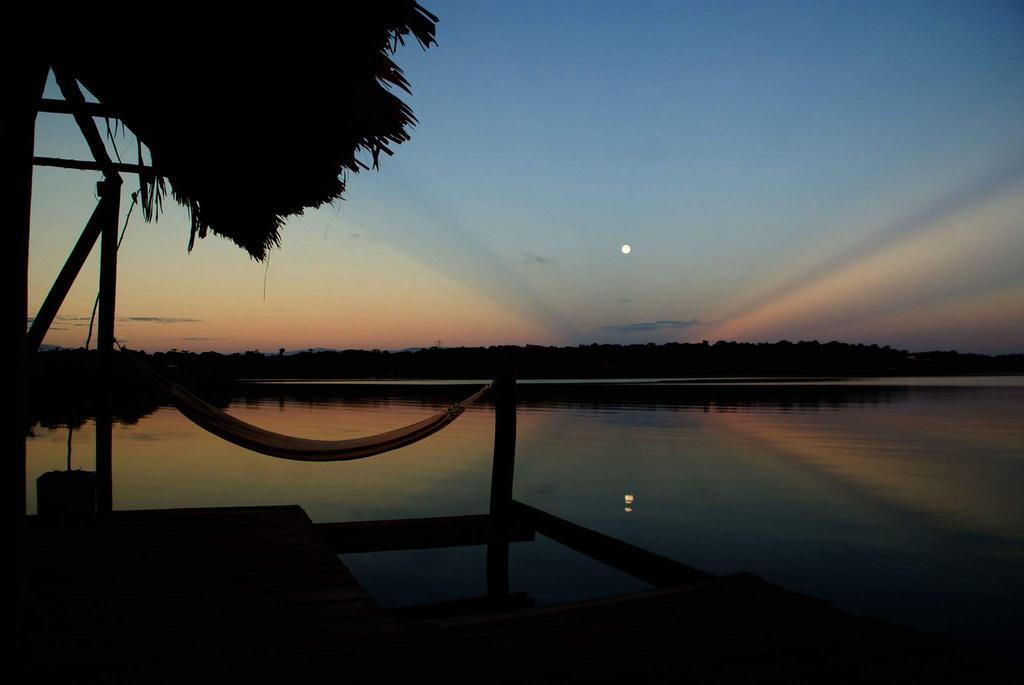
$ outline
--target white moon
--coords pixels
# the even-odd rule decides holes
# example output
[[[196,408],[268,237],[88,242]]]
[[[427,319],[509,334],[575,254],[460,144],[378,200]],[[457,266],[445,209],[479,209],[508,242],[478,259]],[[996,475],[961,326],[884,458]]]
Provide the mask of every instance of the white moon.
[[[629,244],[626,244],[622,245],[621,250],[622,254],[626,255],[630,254],[631,250],[631,246]]]

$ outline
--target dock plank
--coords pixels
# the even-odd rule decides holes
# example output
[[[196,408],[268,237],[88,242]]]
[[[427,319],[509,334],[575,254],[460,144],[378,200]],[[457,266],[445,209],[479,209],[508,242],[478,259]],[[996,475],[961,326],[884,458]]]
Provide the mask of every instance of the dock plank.
[[[331,652],[335,643],[349,635],[366,636],[395,629],[393,621],[368,597],[299,506],[115,512],[92,525],[69,530],[52,530],[31,520],[28,551],[31,571],[20,648],[24,667],[30,671],[73,673],[115,665],[120,673],[198,660],[241,664]]]

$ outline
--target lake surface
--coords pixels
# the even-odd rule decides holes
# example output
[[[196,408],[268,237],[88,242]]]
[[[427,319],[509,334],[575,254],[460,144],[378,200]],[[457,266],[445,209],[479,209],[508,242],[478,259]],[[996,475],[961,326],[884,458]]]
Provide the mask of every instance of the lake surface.
[[[528,504],[715,574],[749,571],[788,588],[824,598],[847,610],[870,614],[1015,656],[1024,630],[1024,379],[1017,377],[801,381],[734,380],[713,384],[683,380],[615,384],[540,383],[520,386],[514,497]],[[440,433],[403,450],[361,461],[329,464],[291,463],[251,453],[212,437],[166,406],[130,425],[114,425],[114,503],[118,509],[279,504],[299,504],[318,522],[487,513],[493,440],[493,407],[484,401]],[[314,438],[356,437],[411,423],[469,393],[467,387],[335,384],[254,384],[252,394],[231,401],[229,413],[269,429]],[[389,607],[485,594],[484,547],[346,555],[343,560],[378,601]],[[643,584],[540,537],[535,542],[513,543],[510,554],[511,591],[528,593],[539,604],[604,596],[644,588]],[[66,464],[68,428],[36,428],[29,442],[29,508],[35,510],[35,477]],[[93,428],[89,422],[73,433],[73,466],[93,469]],[[635,495],[627,512],[625,494]]]

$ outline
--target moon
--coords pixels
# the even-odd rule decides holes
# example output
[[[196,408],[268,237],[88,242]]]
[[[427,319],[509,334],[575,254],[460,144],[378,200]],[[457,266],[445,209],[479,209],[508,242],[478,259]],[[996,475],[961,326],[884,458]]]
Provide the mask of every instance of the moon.
[[[622,254],[626,255],[630,254],[631,250],[631,246],[628,244],[623,244],[621,248],[621,250]]]

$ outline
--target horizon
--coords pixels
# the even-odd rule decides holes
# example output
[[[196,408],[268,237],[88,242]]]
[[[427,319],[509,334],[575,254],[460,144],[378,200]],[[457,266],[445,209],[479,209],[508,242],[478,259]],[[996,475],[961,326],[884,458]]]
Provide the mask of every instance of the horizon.
[[[133,212],[119,259],[117,337],[144,349],[401,349],[443,342],[445,346],[627,344],[727,340],[864,340],[901,349],[1003,354],[1024,350],[1024,18],[1020,5],[1006,2],[843,5],[686,6],[658,3],[630,9],[609,3],[467,7],[441,0],[425,5],[439,17],[438,45],[425,52],[410,44],[396,54],[414,93],[405,97],[420,123],[379,170],[350,176],[345,200],[290,219],[266,265],[256,263],[229,242],[212,235],[187,254],[188,220],[182,208],[168,202],[158,223],[146,224]],[[98,174],[39,168],[35,169],[28,311],[34,314],[90,211]],[[71,349],[83,345],[96,289],[95,253],[67,299],[45,342]],[[39,114],[36,153],[83,159],[89,156],[70,116]],[[134,137],[114,137],[126,161],[134,161]]]
[[[664,342],[640,341],[619,343],[597,342],[556,345],[542,345],[534,343],[510,344],[458,345],[425,345],[396,348],[308,347],[265,349],[256,348],[221,351],[209,349],[170,348],[162,349],[134,348],[128,345],[129,341],[121,339],[117,341],[132,351],[147,354],[181,353],[188,354],[201,354],[212,353],[224,355],[255,353],[267,356],[278,356],[282,349],[285,356],[304,353],[360,352],[397,354],[433,350],[485,349],[507,347],[522,348],[557,348],[566,349],[602,346],[636,347],[675,345],[703,345],[713,347],[717,345],[744,345],[759,346],[800,345],[807,344],[825,346],[838,344],[847,347],[860,347],[886,349],[911,355],[931,354],[979,355],[988,357],[1017,356],[1024,355],[1024,350],[995,353],[982,353],[951,349],[910,349],[869,342],[853,342],[837,340],[754,340],[746,341],[728,340],[668,341]],[[47,344],[40,346],[40,351],[68,351],[83,350],[84,346],[75,347]],[[95,351],[95,347],[91,347],[86,351]]]

